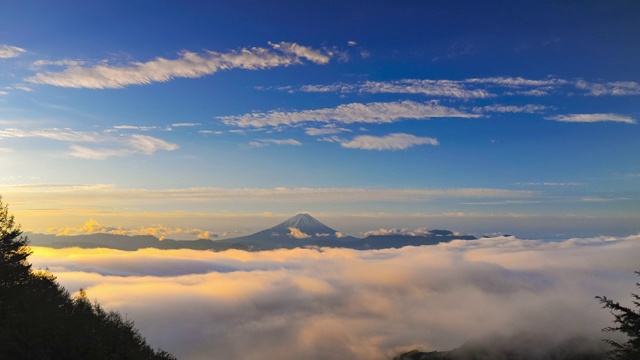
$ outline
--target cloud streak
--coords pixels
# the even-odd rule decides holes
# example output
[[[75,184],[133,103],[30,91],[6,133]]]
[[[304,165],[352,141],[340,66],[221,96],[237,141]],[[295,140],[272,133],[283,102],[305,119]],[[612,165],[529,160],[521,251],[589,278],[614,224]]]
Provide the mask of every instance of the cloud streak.
[[[259,139],[257,140],[249,143],[250,146],[255,147],[263,147],[271,145],[300,146],[303,144],[301,142],[294,139]]]
[[[281,42],[279,43],[270,43],[271,48],[255,47],[242,49],[225,53],[210,51],[200,54],[187,51],[182,51],[177,59],[157,58],[147,62],[136,62],[122,66],[98,65],[91,67],[84,67],[79,64],[71,64],[64,70],[60,72],[41,72],[24,80],[31,83],[51,85],[60,87],[104,89],[111,88],[122,88],[132,85],[142,85],[157,82],[166,82],[176,78],[198,78],[221,71],[234,69],[257,70],[302,64],[304,60],[317,64],[325,64],[329,62],[331,57],[328,53],[294,43]]]
[[[69,143],[74,143],[74,145],[69,146],[68,156],[85,159],[104,159],[115,156],[125,156],[139,153],[150,155],[158,151],[173,151],[179,148],[177,144],[168,142],[148,135],[134,134],[123,136],[114,136],[108,133],[92,132],[84,132],[67,129],[59,129],[55,128],[36,130],[24,130],[12,128],[0,130],[0,139],[5,138],[42,138]],[[109,147],[101,147],[78,145],[75,143],[95,144],[105,144]],[[114,128],[121,129],[133,129],[140,130],[139,127],[120,126]]]
[[[26,50],[18,47],[7,45],[0,45],[0,59],[13,58],[17,57],[26,52]]]
[[[553,327],[552,338],[558,340],[576,335],[597,339],[602,337],[600,329],[611,322],[610,314],[601,309],[594,296],[604,295],[624,300],[633,287],[633,274],[640,251],[640,236],[620,238],[607,237],[572,239],[550,242],[503,237],[466,241],[462,240],[440,245],[373,251],[357,251],[341,249],[300,249],[250,253],[239,251],[214,252],[187,250],[161,250],[147,249],[131,252],[103,249],[59,249],[36,248],[32,260],[36,267],[48,267],[71,292],[83,287],[91,299],[97,299],[104,307],[128,314],[153,346],[160,346],[182,359],[228,358],[327,359],[382,360],[416,347],[426,350],[448,350],[480,336],[542,332]]]
[[[262,88],[280,90],[292,92],[297,91],[303,92],[322,93],[332,92],[336,93],[391,94],[419,95],[461,99],[484,99],[504,95],[512,96],[516,95],[537,97],[548,95],[555,92],[569,94],[576,91],[586,96],[627,96],[640,95],[640,83],[632,81],[620,81],[600,83],[586,81],[582,79],[563,79],[550,77],[545,79],[531,79],[520,77],[497,76],[484,78],[470,78],[461,80],[441,79],[406,79],[386,81],[368,81],[352,83],[314,84],[308,84],[296,88],[284,87]]]
[[[596,113],[592,114],[577,114],[559,115],[547,117],[544,119],[565,122],[579,122],[584,123],[607,122],[620,122],[630,124],[635,124],[636,120],[630,117],[624,115],[609,113]]]
[[[435,118],[477,118],[481,115],[466,113],[456,109],[443,106],[434,101],[422,103],[423,102],[406,101],[361,103],[344,104],[334,108],[325,108],[319,109],[287,112],[281,111],[259,112],[235,116],[222,116],[218,118],[226,124],[244,128],[251,127],[255,128],[287,126],[311,122],[352,124],[356,123],[365,124],[378,124],[391,123],[403,120],[421,120]]]
[[[341,146],[345,148],[367,150],[404,150],[408,148],[420,145],[429,145],[436,146],[440,144],[437,139],[429,137],[418,137],[410,134],[400,133],[395,133],[384,136],[378,137],[379,136],[360,135],[351,140],[340,141]]]
[[[270,203],[293,202],[359,202],[382,201],[411,202],[426,201],[439,198],[527,198],[537,195],[536,191],[492,188],[458,188],[440,189],[426,188],[400,189],[360,188],[283,187],[269,188],[222,188],[212,187],[167,189],[161,190],[137,189],[126,189],[103,184],[73,185],[45,185],[5,186],[3,192],[35,198],[39,198],[43,201],[53,201],[57,199],[63,202],[72,201],[70,196],[78,200],[91,199],[92,204],[98,201],[102,203],[118,202],[125,199],[130,203],[137,202],[149,203],[158,201],[201,202],[266,202]]]

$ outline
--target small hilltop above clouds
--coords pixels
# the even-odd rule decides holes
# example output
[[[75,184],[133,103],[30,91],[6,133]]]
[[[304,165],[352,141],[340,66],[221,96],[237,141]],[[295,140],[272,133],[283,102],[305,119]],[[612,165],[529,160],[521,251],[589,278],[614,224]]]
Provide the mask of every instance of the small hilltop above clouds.
[[[358,250],[396,248],[407,246],[433,245],[458,239],[465,240],[475,240],[474,236],[458,234],[447,230],[422,230],[418,232],[390,231],[376,231],[365,233],[365,238],[358,238],[346,235],[329,227],[308,214],[302,212],[271,228],[246,236],[221,240],[186,240],[182,241],[167,239],[161,240],[151,235],[139,236],[131,236],[101,233],[87,235],[61,236],[38,234],[28,234],[32,245],[56,248],[76,247],[87,248],[110,248],[124,250],[137,250],[143,248],[176,249],[180,248],[221,251],[231,249],[236,249],[252,251],[269,250],[284,248],[315,247],[349,248]]]

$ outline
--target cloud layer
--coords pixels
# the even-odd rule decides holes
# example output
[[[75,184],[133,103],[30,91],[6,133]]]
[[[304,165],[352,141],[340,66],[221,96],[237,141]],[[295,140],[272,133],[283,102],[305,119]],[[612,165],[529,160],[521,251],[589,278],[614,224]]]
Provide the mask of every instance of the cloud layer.
[[[136,62],[122,66],[98,65],[91,67],[84,67],[80,64],[74,63],[60,63],[69,67],[60,72],[41,72],[24,80],[37,84],[44,84],[62,87],[103,89],[108,88],[121,88],[132,85],[149,84],[155,82],[165,82],[175,78],[197,78],[213,74],[219,71],[234,69],[256,70],[301,64],[304,60],[318,64],[325,64],[329,62],[331,57],[329,53],[294,43],[282,42],[278,43],[270,43],[271,48],[253,47],[225,53],[210,51],[201,54],[185,51],[181,52],[177,59],[157,58],[147,62]]]
[[[611,324],[611,314],[601,309],[594,295],[605,295],[626,303],[634,283],[633,270],[637,270],[637,259],[640,254],[640,236],[594,238],[547,242],[506,237],[454,242],[442,245],[375,251],[294,249],[255,253],[232,251],[218,253],[188,250],[144,250],[129,252],[101,249],[60,249],[36,248],[32,260],[36,267],[48,267],[69,290],[86,289],[90,298],[96,299],[108,309],[116,309],[132,319],[153,346],[160,346],[187,360],[218,358],[243,359],[388,359],[401,351],[418,347],[427,350],[454,348],[475,337],[553,329],[552,337],[557,340],[577,334],[601,338],[600,328]]]

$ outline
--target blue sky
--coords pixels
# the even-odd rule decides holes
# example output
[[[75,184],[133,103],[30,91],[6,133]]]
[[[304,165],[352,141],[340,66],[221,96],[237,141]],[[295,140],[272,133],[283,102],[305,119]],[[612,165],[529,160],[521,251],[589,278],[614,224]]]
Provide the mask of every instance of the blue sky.
[[[175,238],[194,236],[217,238],[246,234],[305,210],[337,229],[355,236],[380,227],[443,228],[471,233],[510,232],[532,237],[551,237],[637,233],[640,214],[640,109],[637,104],[640,94],[638,2],[581,2],[355,1],[351,2],[249,1],[224,2],[116,1],[104,4],[79,2],[11,1],[0,3],[0,192],[28,231],[67,233],[110,231],[159,234]]]

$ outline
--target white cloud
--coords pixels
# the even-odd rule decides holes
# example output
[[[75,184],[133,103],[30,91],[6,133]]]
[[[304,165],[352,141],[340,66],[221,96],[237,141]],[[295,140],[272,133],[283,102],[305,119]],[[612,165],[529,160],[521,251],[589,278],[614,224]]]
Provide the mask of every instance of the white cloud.
[[[476,118],[481,115],[467,113],[451,108],[439,105],[434,101],[423,103],[411,101],[398,101],[394,102],[355,103],[344,104],[334,108],[325,108],[319,109],[287,112],[279,111],[249,113],[235,116],[222,116],[218,118],[228,125],[233,125],[241,127],[252,127],[259,128],[267,126],[295,125],[299,123],[313,122],[329,123],[333,122],[346,124],[359,123],[380,124],[394,122],[407,119],[420,120],[445,117]]]
[[[584,335],[598,343],[603,336],[600,329],[612,323],[611,313],[601,308],[594,296],[603,295],[626,303],[637,279],[633,273],[640,255],[640,235],[622,238],[602,237],[551,242],[503,237],[454,242],[438,245],[374,251],[358,251],[342,249],[298,249],[249,253],[241,251],[154,250],[124,251],[104,249],[50,249],[38,247],[30,258],[36,268],[51,268],[60,283],[73,293],[81,288],[108,310],[116,310],[133,320],[152,346],[166,349],[181,359],[321,359],[384,360],[416,347],[428,351],[453,349],[474,338],[493,334],[512,335],[542,333],[557,341],[576,335]]]
[[[473,78],[467,79],[463,82],[470,83],[474,83],[487,84],[510,87],[535,86],[537,87],[542,86],[552,86],[563,85],[567,83],[567,80],[552,78],[540,80],[521,78],[523,77],[490,77],[488,78]]]
[[[466,89],[464,84],[457,81],[447,80],[434,80],[406,79],[402,80],[384,82],[370,81],[365,82],[357,87],[360,92],[376,94],[382,93],[403,94],[419,94],[429,96],[440,96],[466,99],[473,98],[487,98],[496,96],[483,89]]]
[[[394,228],[388,229],[380,228],[379,230],[375,230],[363,232],[362,235],[365,237],[373,235],[378,235],[376,236],[385,235],[395,235],[416,236],[427,236],[432,234],[428,228],[420,228],[412,230],[405,228]]]
[[[387,94],[414,94],[461,99],[478,99],[495,97],[499,95],[516,96],[514,95],[539,97],[548,95],[552,92],[562,92],[566,95],[570,95],[572,90],[576,89],[586,91],[585,95],[594,96],[603,96],[640,95],[640,83],[632,81],[621,81],[600,83],[590,82],[580,79],[562,79],[549,77],[545,79],[530,79],[519,77],[499,77],[471,78],[463,80],[437,79],[406,79],[387,81],[368,81],[352,83],[341,82],[330,84],[309,84],[294,88],[290,86],[272,87],[264,87],[263,90],[273,89],[291,92],[299,91],[304,92],[319,92]],[[494,93],[496,89],[504,90],[501,95]]]
[[[69,147],[70,151],[68,153],[69,156],[82,159],[88,159],[101,160],[112,157],[116,157],[130,155],[131,153],[130,149],[120,148],[90,148],[83,146],[77,145],[73,145]]]
[[[200,123],[174,123],[170,125],[173,127],[194,127],[199,126],[202,124]]]
[[[540,80],[527,79],[520,77],[491,77],[489,78],[475,78],[463,80],[433,79],[405,79],[389,81],[368,81],[350,84],[346,83],[337,83],[326,85],[303,85],[296,90],[304,92],[327,92],[350,93],[355,92],[377,94],[385,93],[394,94],[419,94],[427,96],[434,96],[464,99],[489,98],[497,96],[482,86],[489,86],[516,89],[535,87],[535,89],[520,90],[515,92],[511,91],[507,93],[511,95],[540,96],[547,95],[548,91],[570,83],[570,81],[555,78]],[[290,86],[286,89],[291,91]]]
[[[520,95],[531,96],[536,96],[536,97],[540,96],[544,96],[548,95],[548,92],[546,90],[538,89],[534,89],[530,90],[521,91],[515,92]]]
[[[377,94],[389,93],[390,94],[416,94],[428,96],[435,96],[459,98],[465,99],[476,98],[487,98],[496,96],[483,89],[468,89],[464,83],[458,81],[450,80],[410,79],[404,79],[393,81],[368,81],[354,84],[338,83],[327,85],[304,85],[298,88],[298,91],[305,92],[327,92],[350,93],[355,92]]]
[[[5,91],[0,91],[0,95],[6,95],[9,94]]]
[[[320,128],[306,128],[305,131],[306,134],[312,136],[319,136],[336,134],[344,132],[350,132],[351,130],[345,128],[339,127],[338,127],[334,124],[328,124]]]
[[[631,81],[625,81],[601,83],[592,83],[582,80],[578,80],[575,84],[576,88],[588,91],[587,95],[596,96],[613,95],[611,96],[634,95],[640,95],[640,83]]]
[[[290,236],[297,239],[301,239],[310,238],[311,236],[303,232],[299,229],[294,227],[291,227],[287,229],[291,230],[290,231]]]
[[[346,93],[354,91],[354,85],[352,85],[341,83],[336,84],[328,85],[304,85],[299,88],[299,91],[306,92],[316,93],[337,92],[341,92]],[[290,87],[286,90],[292,91]]]
[[[14,58],[20,56],[21,54],[26,52],[27,51],[23,49],[18,47],[6,45],[0,45],[0,59],[9,58]]]
[[[92,234],[101,233],[132,236],[141,235],[152,235],[162,240],[169,236],[182,235],[180,236],[188,235],[193,236],[199,239],[210,239],[219,236],[207,230],[197,229],[189,229],[170,227],[164,225],[158,224],[154,226],[146,227],[141,227],[137,229],[128,229],[121,227],[110,227],[103,225],[94,219],[90,219],[79,227],[49,228],[46,232],[61,236],[71,236]]]
[[[102,143],[110,146],[106,147],[96,148],[78,145],[73,145],[69,147],[68,155],[78,158],[89,159],[104,159],[115,156],[124,156],[139,153],[143,153],[149,155],[159,150],[172,151],[180,148],[177,144],[167,142],[157,138],[145,135],[135,134],[124,136],[112,136],[107,132],[103,133],[95,132],[84,132],[67,129],[57,129],[57,128],[37,130],[23,130],[12,128],[0,130],[0,138],[44,138],[61,142],[80,143]]]
[[[294,55],[298,58],[305,58],[310,61],[317,64],[325,64],[329,63],[330,59],[330,55],[322,51],[316,50],[310,47],[304,46],[294,43],[287,42],[273,43],[270,42],[269,45],[271,45],[274,49],[279,50],[285,53]]]
[[[9,128],[4,130],[0,130],[0,138],[17,138],[38,137],[67,142],[98,142],[103,140],[104,136],[96,132],[86,132],[76,131],[69,129],[62,129],[56,128],[37,130],[22,130],[13,128]]]
[[[353,46],[357,45],[357,42],[355,41],[348,41],[347,44],[349,46]]]
[[[294,43],[281,42],[277,44],[270,43],[273,49],[254,47],[223,53],[208,51],[202,54],[185,51],[181,52],[179,58],[173,59],[157,58],[147,62],[136,62],[123,66],[98,65],[91,67],[84,67],[77,65],[70,65],[62,72],[41,72],[25,80],[29,82],[63,87],[103,89],[108,88],[121,88],[131,85],[149,84],[155,82],[165,82],[175,78],[197,78],[212,74],[220,71],[234,69],[257,70],[290,65],[301,64],[303,59],[319,64],[325,64],[329,62],[330,56],[324,52]]]
[[[112,129],[121,130],[131,130],[146,131],[150,131],[158,128],[155,126],[147,126],[127,125],[117,125],[112,127],[114,128]]]
[[[75,60],[66,59],[62,60],[53,61],[47,60],[38,60],[30,64],[34,67],[55,66],[63,66],[67,67],[76,66],[80,66],[85,64],[85,62],[80,60]]]
[[[348,148],[368,150],[402,150],[419,145],[431,145],[435,146],[439,145],[437,139],[428,137],[417,137],[411,134],[399,133],[395,133],[380,137],[365,135],[356,136],[354,139],[340,141],[342,147]]]
[[[544,119],[565,122],[581,122],[585,123],[604,122],[619,122],[631,124],[635,124],[636,120],[630,117],[624,115],[609,113],[595,113],[591,114],[577,114],[559,115],[547,117]]]
[[[548,106],[531,104],[523,105],[524,106],[502,105],[497,104],[493,105],[480,107],[474,107],[472,111],[480,113],[485,112],[511,113],[538,113],[550,108]]]
[[[250,146],[255,147],[262,147],[270,145],[283,145],[296,146],[300,146],[303,144],[302,143],[294,139],[259,139],[257,140],[249,143]]]
[[[15,87],[16,89],[28,92],[33,91],[31,88],[26,86],[22,84],[21,84],[14,85],[14,89]]]
[[[176,144],[167,142],[163,140],[149,136],[143,135],[135,134],[130,137],[129,141],[128,141],[132,148],[144,153],[148,155],[153,153],[159,150],[170,151],[176,150],[180,147]]]

